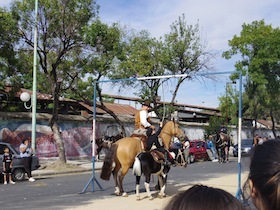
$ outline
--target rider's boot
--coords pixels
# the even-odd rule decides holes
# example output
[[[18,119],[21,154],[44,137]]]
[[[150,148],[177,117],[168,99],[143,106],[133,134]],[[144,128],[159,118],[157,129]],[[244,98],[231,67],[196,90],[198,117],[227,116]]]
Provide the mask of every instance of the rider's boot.
[[[164,165],[171,165],[171,163],[168,159],[168,153],[167,155],[168,151],[167,150],[164,154]]]

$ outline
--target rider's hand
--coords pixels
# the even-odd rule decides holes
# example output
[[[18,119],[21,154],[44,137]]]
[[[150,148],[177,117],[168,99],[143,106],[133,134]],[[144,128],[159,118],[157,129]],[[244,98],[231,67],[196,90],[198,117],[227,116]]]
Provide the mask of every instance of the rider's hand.
[[[155,128],[155,126],[151,125],[150,128],[154,130]]]
[[[161,121],[159,124],[160,127],[163,127],[163,123]]]

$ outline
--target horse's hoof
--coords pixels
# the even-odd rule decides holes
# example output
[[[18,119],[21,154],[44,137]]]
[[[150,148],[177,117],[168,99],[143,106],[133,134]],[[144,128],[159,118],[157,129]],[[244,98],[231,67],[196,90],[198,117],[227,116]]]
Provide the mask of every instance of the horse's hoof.
[[[167,196],[165,195],[167,194],[158,194],[158,197],[161,199]]]
[[[155,198],[153,196],[149,196],[149,200],[153,200]]]
[[[128,197],[128,195],[125,191],[122,195],[122,197]]]
[[[140,196],[137,196],[136,200],[139,201],[140,201]]]

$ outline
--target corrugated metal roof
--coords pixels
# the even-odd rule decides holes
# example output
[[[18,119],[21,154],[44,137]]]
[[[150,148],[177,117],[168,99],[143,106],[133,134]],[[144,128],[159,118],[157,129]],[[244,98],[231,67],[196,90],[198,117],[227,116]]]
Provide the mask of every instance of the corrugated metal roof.
[[[118,115],[135,115],[135,114],[137,111],[138,110],[129,105],[122,104],[104,103],[104,104],[107,108],[113,112]],[[79,102],[79,104],[83,106],[89,110],[93,112],[93,107],[83,102]],[[96,113],[99,114],[105,114],[107,113],[103,110],[97,107],[96,109]],[[97,104],[101,104],[99,103],[97,102]]]
[[[104,103],[104,104],[107,108],[113,112],[118,115],[135,115],[135,114],[137,111],[138,110],[129,105],[122,104]],[[92,112],[93,112],[93,106],[89,105],[88,104],[83,102],[79,102],[76,100],[71,99],[67,98],[59,97],[59,101],[69,102],[73,102],[79,104],[84,107],[88,110]],[[38,92],[37,93],[37,100],[53,100],[53,96],[50,94],[46,94]],[[26,92],[32,95],[32,91],[27,89],[21,88],[20,89],[17,93],[15,93],[17,97],[20,97],[20,95],[22,92]],[[107,113],[103,110],[99,108],[97,108],[96,111],[97,114],[105,114]],[[10,92],[11,91],[11,87],[6,87],[6,92]],[[97,104],[99,104],[98,101]]]
[[[272,127],[273,126],[271,121],[265,120],[257,120],[257,122],[265,126],[266,126],[266,127],[271,129]],[[280,125],[276,124],[275,125],[276,128],[280,128]]]

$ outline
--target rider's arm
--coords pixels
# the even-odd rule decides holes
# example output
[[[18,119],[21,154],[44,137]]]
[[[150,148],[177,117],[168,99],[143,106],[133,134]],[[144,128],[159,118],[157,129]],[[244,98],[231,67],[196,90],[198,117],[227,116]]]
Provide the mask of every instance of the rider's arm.
[[[158,127],[160,128],[156,131],[155,136],[158,136],[160,133],[162,129],[162,127]]]
[[[148,112],[144,110],[141,110],[140,113],[140,121],[141,125],[142,125],[146,128],[151,126],[151,125],[147,120],[148,116]]]

